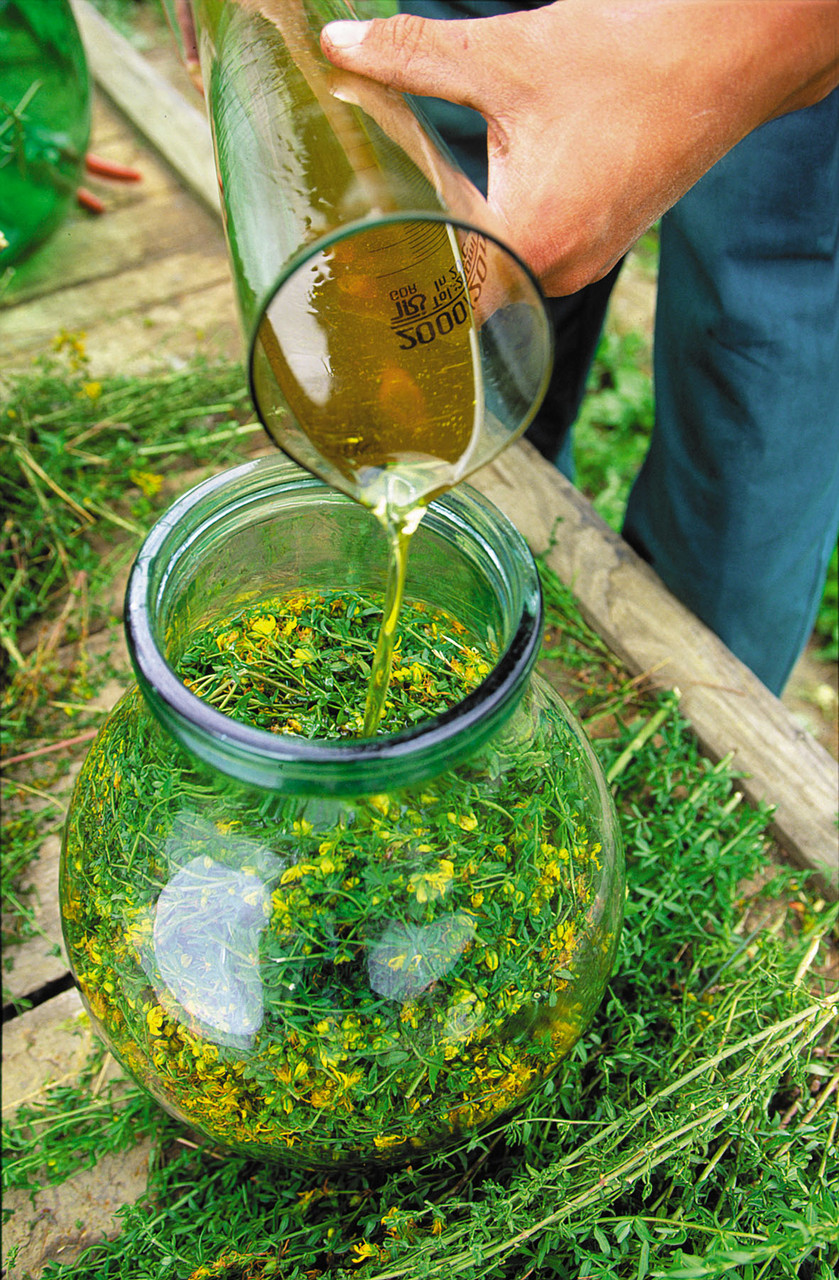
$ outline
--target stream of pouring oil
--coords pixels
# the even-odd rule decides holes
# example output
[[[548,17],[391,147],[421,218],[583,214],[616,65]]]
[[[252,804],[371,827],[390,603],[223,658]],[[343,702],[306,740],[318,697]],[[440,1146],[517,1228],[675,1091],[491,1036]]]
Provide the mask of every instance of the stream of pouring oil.
[[[318,258],[308,285],[308,315],[317,320],[320,368],[313,374],[310,353],[297,359],[285,334],[262,335],[274,375],[308,442],[306,465],[312,469],[312,449],[324,465],[321,475],[374,513],[388,537],[389,553],[383,616],[368,689],[362,736],[374,736],[380,723],[389,686],[411,538],[432,498],[446,491],[483,462],[478,448],[483,412],[483,395],[477,335],[463,264],[454,234],[444,222],[378,226],[337,243]],[[280,429],[268,429],[281,448],[289,445]]]

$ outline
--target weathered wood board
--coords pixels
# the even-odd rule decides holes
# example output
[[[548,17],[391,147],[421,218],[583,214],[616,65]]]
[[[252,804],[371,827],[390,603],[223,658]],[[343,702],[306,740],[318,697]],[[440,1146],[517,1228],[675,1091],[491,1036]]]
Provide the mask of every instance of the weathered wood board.
[[[86,183],[106,204],[106,214],[97,216],[77,208],[45,246],[20,266],[0,305],[1,370],[25,364],[46,352],[61,331],[85,333],[92,377],[121,372],[139,373],[188,359],[199,351],[212,355],[242,356],[242,344],[217,201],[212,212],[186,188],[183,176],[131,126],[100,91],[94,96],[92,151],[140,171],[141,182],[117,183],[86,177]],[[206,121],[170,87],[162,76],[155,76],[156,109],[146,111],[148,121],[165,121],[170,147],[182,139],[192,158],[201,156],[201,143],[210,145]],[[120,44],[99,57],[113,73],[145,61],[88,6],[79,5],[100,28]],[[197,168],[212,178],[212,150]],[[173,117],[171,102],[180,102],[184,110]],[[191,122],[192,132],[184,132],[184,120]]]
[[[681,690],[681,707],[708,756],[716,760],[734,751],[734,767],[743,771],[742,789],[751,801],[775,805],[773,831],[780,845],[802,866],[818,869],[833,896],[839,882],[839,834],[835,823],[839,804],[839,765],[817,741],[801,728],[785,707],[724,644],[667,590],[650,568],[602,521],[585,498],[531,447],[524,443],[486,469],[477,479],[478,486],[513,520],[537,554],[555,543],[546,560],[574,592],[587,619],[633,673],[650,672],[652,684]]]

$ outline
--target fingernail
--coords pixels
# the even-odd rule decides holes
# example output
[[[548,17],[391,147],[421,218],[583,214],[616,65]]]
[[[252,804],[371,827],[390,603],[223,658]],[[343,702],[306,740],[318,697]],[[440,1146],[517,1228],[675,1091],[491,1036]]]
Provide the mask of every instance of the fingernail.
[[[325,26],[322,33],[328,42],[337,49],[350,50],[360,45],[365,38],[370,26],[370,21],[357,21],[339,20],[330,23]]]

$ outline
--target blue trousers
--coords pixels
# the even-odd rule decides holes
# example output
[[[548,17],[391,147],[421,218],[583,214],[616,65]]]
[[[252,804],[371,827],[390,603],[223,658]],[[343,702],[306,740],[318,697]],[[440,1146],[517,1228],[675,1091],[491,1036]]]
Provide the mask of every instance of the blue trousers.
[[[839,90],[820,104],[773,121],[752,133],[724,158],[662,218],[654,358],[656,420],[651,445],[628,501],[623,535],[652,564],[667,586],[716,632],[771,690],[780,692],[811,633],[839,523]]]
[[[666,585],[740,657],[773,692],[780,693],[812,630],[839,524],[839,89],[821,103],[763,125],[734,148],[662,218],[654,351],[656,419],[649,451],[630,493],[623,536],[654,568]],[[570,437],[618,268],[605,279],[569,298],[551,300],[557,339],[557,362],[545,405],[527,433],[542,453],[569,473]],[[485,183],[485,131],[480,116],[449,104],[421,101],[473,181]],[[427,17],[475,16],[525,4],[491,5],[478,0],[408,0],[401,6]]]

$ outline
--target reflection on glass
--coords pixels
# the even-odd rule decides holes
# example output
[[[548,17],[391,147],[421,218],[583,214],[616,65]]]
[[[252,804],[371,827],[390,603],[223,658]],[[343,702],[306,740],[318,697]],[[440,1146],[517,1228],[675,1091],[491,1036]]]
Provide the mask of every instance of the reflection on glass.
[[[367,963],[370,983],[374,991],[390,999],[404,1003],[415,998],[449,973],[475,934],[475,921],[465,913],[456,913],[436,920],[424,927],[397,921],[391,922],[377,941],[370,944]]]
[[[259,960],[260,938],[270,918],[271,894],[262,874],[273,871],[278,876],[282,866],[280,860],[253,841],[240,838],[226,839],[215,826],[182,816],[164,847],[170,866],[176,865],[199,844],[203,851],[187,860],[164,886],[151,913],[148,943],[141,951],[143,967],[162,1004],[181,1021],[215,1037],[218,1043],[237,1049],[249,1049],[264,1020],[263,989]]]

